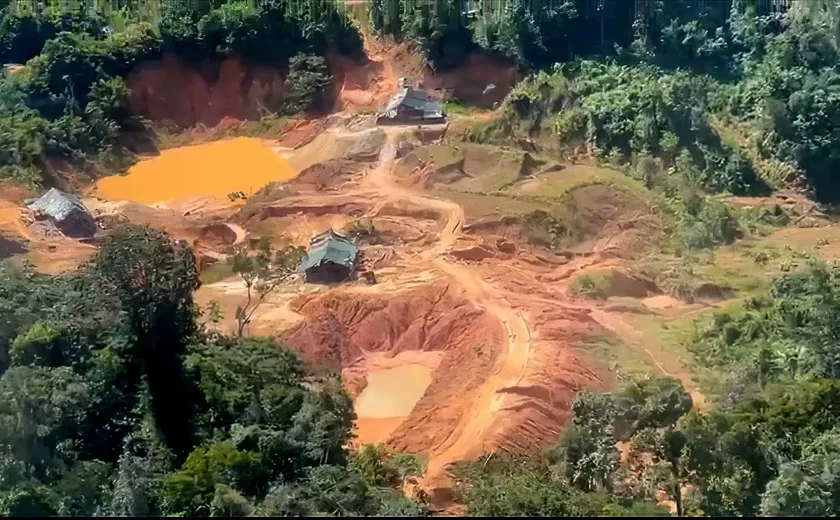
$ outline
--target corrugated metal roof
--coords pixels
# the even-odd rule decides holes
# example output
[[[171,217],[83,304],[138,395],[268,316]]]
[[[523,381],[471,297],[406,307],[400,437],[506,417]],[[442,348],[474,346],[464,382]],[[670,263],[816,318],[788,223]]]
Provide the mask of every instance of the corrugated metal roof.
[[[424,118],[440,118],[445,116],[440,104],[430,100],[425,92],[410,87],[406,87],[398,92],[387,104],[381,113],[384,117],[394,118],[398,117],[397,107],[403,106],[422,111]]]
[[[345,241],[350,242],[350,239],[346,236],[338,233],[331,228],[315,235],[310,239],[310,247],[315,246],[317,243],[327,239],[336,239]]]
[[[305,271],[311,268],[319,266],[327,261],[353,268],[355,264],[358,253],[358,248],[354,245],[347,241],[339,239],[331,239],[318,245],[310,250],[301,264],[301,269]]]
[[[88,213],[85,207],[78,198],[71,194],[65,193],[51,187],[49,191],[36,201],[28,206],[31,210],[39,210],[48,216],[59,222],[64,220],[71,215],[78,212]]]

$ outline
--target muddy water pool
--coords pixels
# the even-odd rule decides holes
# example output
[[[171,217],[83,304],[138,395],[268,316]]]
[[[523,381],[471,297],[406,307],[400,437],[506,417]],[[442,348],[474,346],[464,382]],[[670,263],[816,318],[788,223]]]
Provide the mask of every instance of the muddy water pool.
[[[184,200],[208,196],[226,200],[229,193],[241,191],[246,195],[253,194],[269,182],[289,180],[297,174],[296,170],[259,139],[247,138],[236,138],[199,145],[164,150],[159,156],[141,162],[133,166],[126,175],[117,175],[104,178],[97,183],[97,195],[110,200],[128,200],[149,205],[172,200]]]

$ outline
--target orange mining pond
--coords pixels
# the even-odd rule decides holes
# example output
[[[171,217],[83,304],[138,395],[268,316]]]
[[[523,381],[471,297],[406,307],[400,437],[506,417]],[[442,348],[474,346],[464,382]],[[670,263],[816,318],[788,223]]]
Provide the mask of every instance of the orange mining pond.
[[[231,140],[218,141],[200,145],[164,150],[160,156],[140,162],[131,168],[127,175],[102,178],[97,184],[97,195],[110,200],[128,200],[144,204],[153,204],[171,200],[181,200],[210,196],[225,200],[230,192],[241,191],[250,196],[269,182],[287,180],[298,174],[285,160],[278,156],[258,139],[250,138],[236,138]]]

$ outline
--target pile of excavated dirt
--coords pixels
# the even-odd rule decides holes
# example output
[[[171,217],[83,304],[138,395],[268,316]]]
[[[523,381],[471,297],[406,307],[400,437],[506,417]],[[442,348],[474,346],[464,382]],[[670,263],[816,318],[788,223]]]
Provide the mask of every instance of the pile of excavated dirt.
[[[207,225],[201,228],[197,242],[204,246],[214,250],[220,250],[232,245],[239,243],[244,239],[245,233],[237,226],[231,224],[221,223]]]
[[[373,202],[350,196],[330,198],[316,196],[292,196],[272,202],[258,204],[259,211],[249,211],[253,216],[249,218],[250,222],[295,215],[306,216],[342,215],[348,217],[360,217],[368,213],[373,208]]]
[[[239,211],[236,218],[239,222],[245,222],[261,214],[263,207],[269,204],[282,199],[298,195],[297,191],[292,189],[288,184],[279,182],[272,182],[267,184],[254,194],[248,197],[246,202]]]
[[[331,72],[333,76],[333,83],[336,90],[336,109],[353,112],[363,110],[380,109],[396,91],[398,86],[398,78],[388,61],[368,61],[361,65],[356,62],[340,56],[334,56],[330,58]]]
[[[301,171],[299,175],[294,179],[294,186],[308,185],[316,188],[334,187],[338,187],[362,173],[364,167],[357,162],[343,159],[333,159],[317,163]]]
[[[537,156],[527,152],[480,144],[446,142],[412,149],[393,166],[393,174],[406,184],[431,190],[437,189],[474,194],[489,194],[506,197],[517,195],[508,192],[524,181],[545,173],[557,172],[563,169],[562,165],[550,162],[548,158]]]
[[[503,413],[498,415],[485,442],[485,451],[490,452],[502,448],[510,452],[534,454],[542,447],[556,442],[563,427],[570,419],[573,401],[581,390],[604,390],[606,376],[596,362],[584,359],[577,355],[574,348],[584,339],[603,332],[603,328],[584,310],[550,303],[544,304],[521,301],[512,296],[511,301],[515,306],[521,304],[528,312],[532,347],[527,368],[518,385],[501,392],[511,398]]]
[[[333,159],[321,163],[317,163],[305,169],[293,179],[285,182],[270,182],[248,198],[237,217],[238,221],[245,222],[255,218],[262,219],[269,218],[270,212],[264,215],[264,209],[276,202],[289,198],[299,201],[302,194],[314,195],[325,190],[334,192],[344,184],[357,178],[365,169],[364,165],[343,159]],[[314,214],[323,214],[317,210]]]
[[[590,235],[599,233],[609,225],[623,218],[648,214],[648,205],[643,201],[626,192],[605,184],[593,184],[579,187],[569,191],[564,198],[565,206],[573,211],[578,225],[585,234]]]
[[[386,142],[386,134],[382,129],[372,128],[364,131],[352,133],[345,133],[333,131],[326,131],[319,134],[314,140],[298,149],[288,157],[289,163],[296,171],[302,171],[316,164],[334,159],[344,159],[363,162],[372,162],[378,160],[380,151]]]
[[[656,295],[661,292],[653,281],[639,274],[630,272],[625,269],[611,268],[593,268],[582,271],[577,277],[588,276],[597,279],[598,288],[605,297],[624,297],[637,298],[641,299]]]
[[[519,243],[525,240],[525,234],[523,231],[520,217],[516,216],[488,216],[468,222],[464,225],[463,230],[465,233],[473,235],[485,235],[495,236]]]
[[[224,201],[231,192],[241,191],[248,195],[257,191],[269,182],[290,179],[298,172],[258,139],[237,138],[200,145],[162,151],[160,156],[141,162],[130,169],[127,175],[106,177],[97,182],[97,195],[112,200],[129,200],[149,205],[172,200],[185,200],[200,197],[214,197]]]
[[[367,355],[377,353],[393,356],[401,352],[440,352],[440,363],[431,375],[431,382],[404,422],[391,434],[388,444],[392,448],[415,453],[434,449],[446,440],[469,409],[474,394],[489,375],[503,345],[503,330],[497,320],[468,301],[461,290],[448,283],[439,282],[391,295],[367,294],[350,294],[338,292],[300,296],[289,305],[292,310],[304,316],[304,321],[281,334],[279,341],[290,346],[307,362],[315,367],[336,371],[356,365]],[[351,370],[345,374],[350,392],[358,393],[363,387],[361,378]]]
[[[320,118],[318,119],[293,119],[288,122],[276,144],[281,147],[295,149],[310,143],[329,126],[330,118]]]
[[[658,243],[663,228],[660,218],[650,210],[650,203],[634,192],[606,183],[593,183],[572,187],[563,192],[561,197],[551,194],[556,203],[551,206],[550,214],[566,228],[567,236],[562,237],[564,247],[577,254],[593,252],[616,254],[626,257],[632,257]],[[520,186],[527,196],[543,197],[541,189],[550,191],[552,187],[543,188],[537,183]],[[532,233],[545,234],[550,230],[538,227],[530,229]]]

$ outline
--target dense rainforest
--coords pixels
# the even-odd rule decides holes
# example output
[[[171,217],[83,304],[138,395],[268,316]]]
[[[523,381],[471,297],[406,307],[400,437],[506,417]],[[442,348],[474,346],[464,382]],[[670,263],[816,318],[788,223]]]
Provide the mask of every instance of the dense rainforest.
[[[728,208],[705,197],[714,193],[758,194],[793,185],[830,204],[840,198],[840,3],[835,0],[507,0],[371,0],[361,21],[338,1],[308,0],[125,2],[7,2],[0,27],[0,54],[5,63],[25,64],[25,69],[0,77],[0,179],[45,186],[48,162],[63,159],[84,167],[118,169],[133,161],[132,141],[151,132],[148,123],[130,112],[125,76],[135,67],[169,52],[194,63],[235,53],[244,60],[287,67],[285,113],[322,112],[331,108],[322,93],[331,76],[325,57],[332,52],[363,60],[361,25],[379,36],[414,42],[434,69],[456,69],[473,52],[487,53],[513,63],[529,74],[500,105],[497,119],[470,129],[467,140],[509,143],[525,136],[571,149],[582,147],[661,194],[680,223],[680,249],[715,246],[735,241],[738,232]],[[423,497],[404,497],[404,482],[424,472],[422,458],[370,446],[351,450],[353,404],[336,375],[315,372],[270,338],[229,338],[212,331],[214,309],[198,309],[192,298],[199,281],[191,248],[149,228],[127,227],[110,235],[93,259],[74,273],[51,278],[24,267],[3,266],[0,278],[0,515],[23,515],[428,515]],[[769,288],[734,311],[722,311],[697,326],[686,341],[698,367],[716,373],[710,409],[698,410],[679,381],[665,376],[632,380],[610,393],[582,392],[575,401],[572,420],[553,445],[537,458],[495,454],[454,468],[457,496],[470,515],[627,515],[668,514],[658,503],[673,500],[677,514],[736,515],[829,515],[840,509],[840,270],[815,260],[774,280]]]

